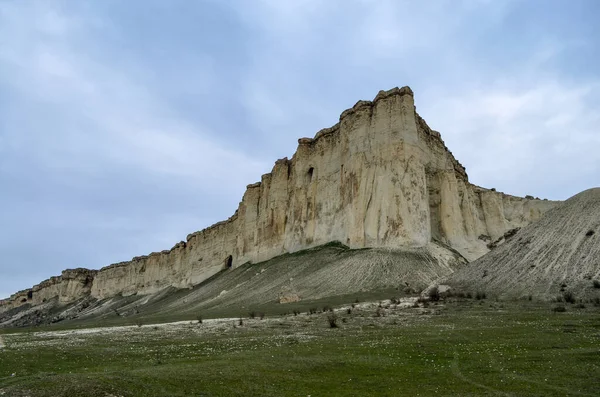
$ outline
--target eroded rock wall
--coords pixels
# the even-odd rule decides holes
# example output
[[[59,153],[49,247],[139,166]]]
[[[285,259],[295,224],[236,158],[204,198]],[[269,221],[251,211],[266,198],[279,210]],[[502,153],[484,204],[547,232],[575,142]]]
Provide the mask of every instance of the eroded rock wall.
[[[90,294],[94,278],[98,271],[81,268],[64,270],[60,276],[52,277],[29,289],[17,292],[7,299],[0,301],[0,312],[2,312],[25,304],[38,305],[51,299],[58,298],[60,303],[69,303]]]
[[[292,159],[277,160],[271,173],[262,176],[261,181],[249,186],[234,216],[210,228],[190,235],[172,250],[101,269],[94,283],[92,294],[101,298],[119,293],[152,292],[169,285],[184,287],[196,284],[227,266],[262,261],[287,252],[292,252],[337,240],[353,248],[372,247],[420,247],[433,240],[440,241],[456,249],[470,261],[488,251],[486,244],[512,228],[522,226],[538,219],[555,202],[518,198],[469,184],[465,169],[445,146],[439,133],[431,130],[415,111],[412,91],[405,87],[379,93],[374,101],[359,101],[353,108],[342,112],[339,123],[330,128],[319,131],[314,138],[302,138]]]
[[[433,241],[445,243],[471,261],[488,251],[486,244],[513,228],[525,225],[537,219],[556,202],[520,198],[478,187],[469,183],[465,169],[445,146],[438,132],[431,130],[416,112],[412,92],[408,87],[380,92],[373,101],[361,101],[341,114],[339,123],[330,128],[319,131],[314,138],[301,138],[293,158],[277,160],[271,173],[262,176],[261,181],[248,186],[237,211],[228,220],[192,234],[169,250],[103,268],[96,274],[90,291],[93,297],[104,298],[119,294],[152,293],[168,286],[187,287],[197,284],[227,267],[266,260],[281,254],[324,244],[336,240],[353,248],[374,247],[422,247]]]

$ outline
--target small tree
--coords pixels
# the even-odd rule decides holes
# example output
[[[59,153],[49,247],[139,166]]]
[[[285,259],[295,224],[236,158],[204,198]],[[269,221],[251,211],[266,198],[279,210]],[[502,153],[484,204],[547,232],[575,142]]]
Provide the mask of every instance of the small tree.
[[[576,300],[574,294],[570,291],[565,291],[563,294],[564,301],[568,303],[575,303]]]
[[[338,328],[337,322],[338,318],[336,314],[332,312],[330,312],[327,316],[327,320],[330,327],[331,328]]]

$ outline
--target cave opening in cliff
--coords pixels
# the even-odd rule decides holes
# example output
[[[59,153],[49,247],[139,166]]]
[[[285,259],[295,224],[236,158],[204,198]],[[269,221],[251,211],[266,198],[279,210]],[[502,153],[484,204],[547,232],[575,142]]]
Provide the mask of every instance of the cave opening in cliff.
[[[310,183],[312,180],[312,179],[314,172],[314,167],[310,167],[308,171],[308,179]]]
[[[33,291],[28,291],[27,295],[27,299],[31,300],[33,297]]]
[[[225,263],[226,268],[232,268],[233,259],[231,255],[230,255],[226,258]]]

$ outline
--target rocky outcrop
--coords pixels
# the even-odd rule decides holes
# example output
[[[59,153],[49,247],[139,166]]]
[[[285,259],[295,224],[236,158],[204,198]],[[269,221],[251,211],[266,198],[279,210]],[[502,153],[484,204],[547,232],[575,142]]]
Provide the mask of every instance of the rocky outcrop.
[[[295,156],[276,161],[271,173],[263,175],[260,182],[249,185],[235,214],[227,220],[190,235],[171,249],[101,268],[95,276],[90,292],[93,297],[104,298],[120,294],[152,293],[170,286],[181,288],[193,286],[222,270],[249,262],[263,261],[279,255],[321,245],[331,241],[339,241],[351,248],[375,247],[400,248],[426,247],[431,241],[451,247],[470,260],[475,259],[488,251],[486,244],[503,236],[505,232],[536,220],[557,203],[543,200],[519,198],[470,184],[465,168],[455,159],[442,140],[439,133],[430,129],[422,118],[416,113],[412,91],[408,86],[379,92],[373,101],[360,101],[341,114],[338,124],[318,132],[314,138],[300,138]]]
[[[0,312],[4,311],[27,304],[34,305],[38,305],[56,297],[60,303],[70,303],[82,297],[90,294],[94,278],[98,271],[81,268],[64,270],[60,276],[52,277],[29,289],[17,292],[7,299],[0,301]]]

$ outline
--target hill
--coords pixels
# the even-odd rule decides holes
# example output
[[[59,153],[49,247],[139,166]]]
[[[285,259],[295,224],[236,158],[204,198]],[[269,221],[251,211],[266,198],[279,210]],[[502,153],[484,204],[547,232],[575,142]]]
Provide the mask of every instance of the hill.
[[[172,289],[188,290],[205,282],[221,272],[338,241],[352,249],[372,248],[412,252],[419,249],[426,251],[434,245],[448,251],[442,257],[451,257],[456,253],[468,260],[474,260],[489,251],[488,243],[501,237],[508,231],[534,222],[558,203],[529,197],[520,198],[471,184],[465,169],[446,146],[439,132],[432,130],[416,111],[413,91],[407,86],[380,92],[372,101],[358,101],[353,107],[342,112],[336,125],[321,130],[312,138],[299,138],[297,151],[292,157],[277,160],[271,172],[262,176],[259,182],[249,185],[237,209],[230,218],[201,231],[189,234],[185,240],[175,244],[171,249],[136,257],[131,260],[106,266],[98,270],[71,269],[0,301],[0,313],[26,306],[39,306],[57,299],[62,306],[89,299],[95,302],[113,298],[141,295],[153,296]],[[412,271],[418,272],[428,261],[413,261]]]
[[[505,242],[489,253],[455,272],[447,281],[451,285],[478,290],[503,297],[520,298],[531,295],[545,299],[553,299],[566,293],[580,298],[600,295],[600,188],[593,188],[577,194],[545,214],[540,220],[525,227],[507,238]]]

